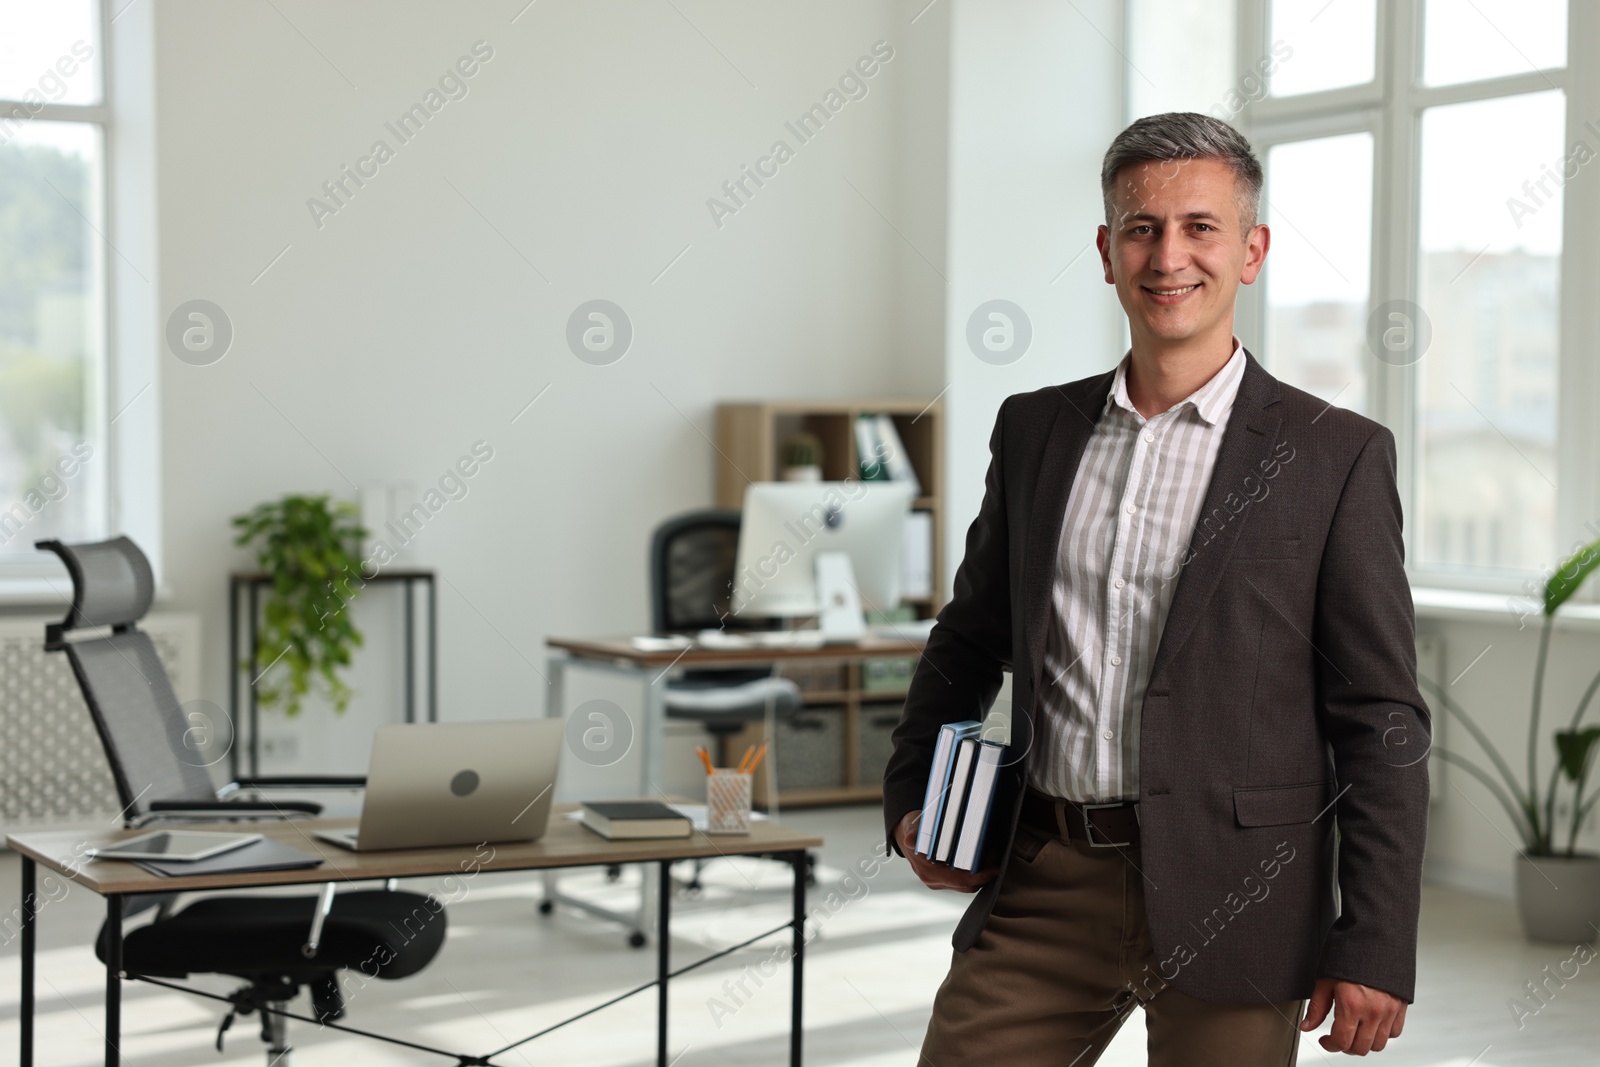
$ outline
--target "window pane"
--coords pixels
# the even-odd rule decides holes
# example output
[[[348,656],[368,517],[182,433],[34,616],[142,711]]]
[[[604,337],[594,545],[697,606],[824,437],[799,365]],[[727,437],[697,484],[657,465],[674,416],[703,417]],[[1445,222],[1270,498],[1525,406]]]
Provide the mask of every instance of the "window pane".
[[[1264,219],[1272,233],[1264,277],[1267,317],[1265,360],[1273,373],[1281,379],[1339,406],[1365,413],[1367,406],[1365,323],[1368,305],[1372,200],[1372,136],[1364,133],[1276,145],[1268,151]]]
[[[105,463],[91,397],[96,395],[103,340],[103,246],[100,240],[101,142],[99,127],[87,124],[31,121],[0,150],[0,561],[37,560],[32,542],[42,537],[91,538],[102,534]]]
[[[93,0],[0,0],[0,99],[20,101],[35,107],[42,103],[96,104],[101,101],[98,6]],[[0,122],[0,144],[4,144],[15,132],[15,122]]]
[[[1200,111],[1231,121],[1249,100],[1261,98],[1264,84],[1259,67],[1235,63],[1236,22],[1233,0],[1127,0],[1124,9],[1128,33],[1125,81],[1128,93],[1129,121],[1168,111]]]
[[[1567,46],[1567,0],[1426,0],[1424,44],[1424,83],[1431,85],[1449,84],[1565,66]]]
[[[1270,79],[1272,96],[1288,96],[1372,82],[1375,68],[1376,0],[1272,0],[1268,35],[1279,61]]]
[[[1535,570],[1552,564],[1555,542],[1559,263],[1561,249],[1564,95],[1551,91],[1429,109],[1423,116],[1419,301],[1432,329],[1431,343],[1418,362],[1418,538],[1415,554],[1424,565]]]

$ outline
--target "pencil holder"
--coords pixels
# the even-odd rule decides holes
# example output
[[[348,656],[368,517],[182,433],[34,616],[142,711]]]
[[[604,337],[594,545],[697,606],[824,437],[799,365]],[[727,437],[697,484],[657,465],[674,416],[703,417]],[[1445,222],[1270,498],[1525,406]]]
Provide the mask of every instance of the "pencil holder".
[[[707,777],[707,833],[748,833],[750,828],[752,803],[752,774],[719,770]]]

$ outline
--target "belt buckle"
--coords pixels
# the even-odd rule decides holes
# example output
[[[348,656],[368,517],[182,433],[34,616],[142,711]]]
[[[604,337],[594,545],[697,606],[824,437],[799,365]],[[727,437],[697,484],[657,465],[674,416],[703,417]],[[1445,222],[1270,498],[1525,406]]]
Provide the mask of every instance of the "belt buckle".
[[[1085,829],[1085,838],[1090,847],[1131,847],[1132,841],[1112,842],[1099,842],[1094,839],[1096,828],[1090,818],[1090,811],[1095,810],[1124,807],[1123,802],[1111,802],[1109,803],[1085,803],[1079,806]]]

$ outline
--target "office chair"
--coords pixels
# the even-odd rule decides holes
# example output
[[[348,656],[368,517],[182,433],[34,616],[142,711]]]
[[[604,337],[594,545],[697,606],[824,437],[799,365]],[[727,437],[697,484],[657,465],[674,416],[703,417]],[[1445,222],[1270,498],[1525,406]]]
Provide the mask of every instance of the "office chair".
[[[175,979],[212,972],[243,979],[248,984],[227,997],[232,1007],[218,1031],[217,1048],[235,1016],[261,1013],[261,1036],[268,1044],[268,1063],[288,1067],[285,1008],[303,986],[310,988],[314,1017],[330,1023],[345,1014],[337,974],[342,969],[361,967],[365,978],[401,979],[422,969],[438,952],[445,936],[445,914],[423,895],[385,890],[335,892],[328,882],[319,896],[219,896],[202,898],[174,911],[177,893],[139,895],[125,899],[124,918],[156,908],[154,920],[126,934],[121,955],[127,975]],[[127,826],[141,826],[162,818],[257,818],[319,813],[322,806],[309,801],[262,799],[259,794],[270,787],[361,787],[364,778],[244,778],[219,790],[185,741],[188,724],[149,636],[137,627],[153,601],[153,576],[145,555],[128,537],[101,542],[69,545],[51,539],[35,545],[60,557],[71,576],[74,597],[63,622],[46,625],[46,650],[65,652],[106,752]],[[96,953],[104,963],[110,941],[104,926],[96,940]]]
[[[691,635],[701,629],[773,629],[778,621],[770,618],[749,618],[733,614],[731,600],[741,513],[733,509],[700,509],[666,520],[657,527],[652,538],[650,561],[653,629],[657,634],[682,633]],[[699,722],[715,740],[717,766],[728,766],[727,743],[749,723],[764,720],[769,704],[776,714],[789,714],[801,705],[800,689],[791,679],[775,677],[769,667],[743,668],[686,668],[680,677],[667,683],[664,702],[666,717]]]

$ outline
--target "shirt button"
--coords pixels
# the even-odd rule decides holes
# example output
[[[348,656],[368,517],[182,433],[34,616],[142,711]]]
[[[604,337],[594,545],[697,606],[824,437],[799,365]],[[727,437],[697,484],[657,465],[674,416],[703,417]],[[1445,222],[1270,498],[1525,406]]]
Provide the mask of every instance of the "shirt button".
[[[1132,503],[1128,503],[1126,507],[1126,511],[1130,514],[1136,512],[1136,505]]]
[[[1155,439],[1155,435],[1150,432],[1145,432],[1144,437],[1145,441],[1149,442],[1153,442]]]
[[[1114,655],[1111,658],[1112,665],[1120,665],[1122,661],[1120,656]]]
[[[1114,580],[1114,587],[1121,589],[1125,584],[1125,580],[1119,577]]]
[[[1103,735],[1106,740],[1112,740],[1114,736],[1113,732],[1108,730],[1109,731],[1105,731]]]

